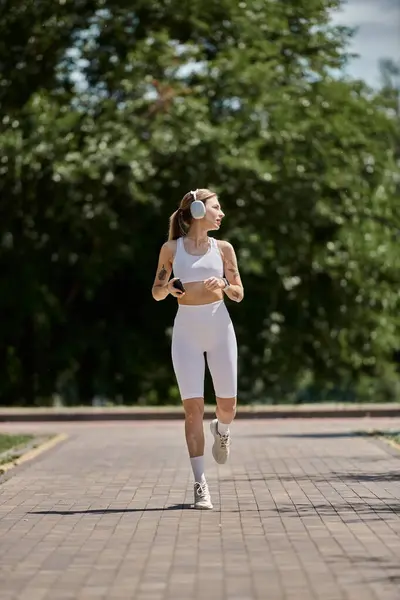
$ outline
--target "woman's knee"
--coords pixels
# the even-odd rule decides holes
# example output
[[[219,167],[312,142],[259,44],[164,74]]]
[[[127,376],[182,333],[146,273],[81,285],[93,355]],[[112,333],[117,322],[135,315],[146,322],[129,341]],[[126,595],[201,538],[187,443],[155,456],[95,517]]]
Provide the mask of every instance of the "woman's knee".
[[[237,401],[236,397],[227,398],[223,398],[217,397],[216,399],[217,405],[217,409],[221,416],[229,420],[233,420],[236,415],[236,409]]]
[[[185,420],[188,422],[194,422],[203,419],[204,413],[204,398],[190,398],[183,400],[183,405],[185,413]]]

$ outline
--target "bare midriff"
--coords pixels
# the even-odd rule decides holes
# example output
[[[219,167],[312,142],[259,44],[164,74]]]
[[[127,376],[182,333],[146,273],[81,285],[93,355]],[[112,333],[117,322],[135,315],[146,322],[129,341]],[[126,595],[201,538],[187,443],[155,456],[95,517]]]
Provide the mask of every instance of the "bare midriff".
[[[206,289],[203,282],[199,280],[199,282],[184,283],[185,293],[182,297],[178,299],[178,304],[183,305],[200,305],[213,303],[223,299],[223,291],[219,289],[212,291]]]

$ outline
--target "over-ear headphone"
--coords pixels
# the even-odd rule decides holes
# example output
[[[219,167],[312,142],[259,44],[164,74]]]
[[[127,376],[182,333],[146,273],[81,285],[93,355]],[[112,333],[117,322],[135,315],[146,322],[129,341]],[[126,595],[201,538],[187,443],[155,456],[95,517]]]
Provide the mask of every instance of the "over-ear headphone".
[[[189,193],[193,196],[193,201],[190,205],[190,210],[191,214],[194,219],[203,219],[206,213],[206,209],[205,205],[201,200],[197,200],[196,197],[198,189]]]

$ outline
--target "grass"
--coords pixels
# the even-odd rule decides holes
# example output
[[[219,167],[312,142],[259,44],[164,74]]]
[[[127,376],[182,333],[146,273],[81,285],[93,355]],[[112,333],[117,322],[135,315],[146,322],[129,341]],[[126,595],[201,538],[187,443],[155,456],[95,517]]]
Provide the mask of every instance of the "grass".
[[[382,430],[374,429],[368,431],[362,432],[362,435],[378,438],[384,440],[393,445],[397,445],[400,451],[400,431],[396,430]]]
[[[42,451],[46,450],[46,442],[50,442],[50,447],[53,439],[56,443],[58,438],[63,439],[63,435],[57,436],[54,434],[30,435],[32,434],[4,434],[0,433],[0,477],[7,470],[18,464],[24,460],[29,460]]]
[[[396,431],[386,431],[382,432],[382,436],[387,439],[395,443],[400,445],[400,432]]]
[[[28,443],[33,440],[34,436],[26,434],[16,434],[18,435],[10,434],[0,434],[0,458],[0,463],[9,460],[9,452],[20,448]],[[2,453],[7,453],[3,458],[1,455]]]

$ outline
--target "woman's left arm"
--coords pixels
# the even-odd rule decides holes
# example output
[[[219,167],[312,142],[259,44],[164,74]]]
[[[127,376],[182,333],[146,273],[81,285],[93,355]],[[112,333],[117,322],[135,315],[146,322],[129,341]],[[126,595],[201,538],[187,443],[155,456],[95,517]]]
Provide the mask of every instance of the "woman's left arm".
[[[224,264],[225,276],[229,285],[228,285],[222,289],[230,299],[236,302],[242,302],[244,295],[244,290],[239,271],[235,251],[232,245],[226,241],[219,241],[218,245],[219,245],[222,255]]]

